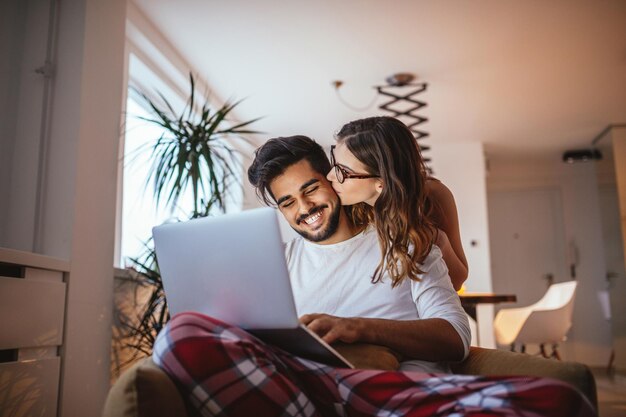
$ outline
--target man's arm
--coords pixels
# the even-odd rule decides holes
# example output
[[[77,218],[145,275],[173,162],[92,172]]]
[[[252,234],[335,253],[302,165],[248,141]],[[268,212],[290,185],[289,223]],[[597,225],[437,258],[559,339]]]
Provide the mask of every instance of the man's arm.
[[[411,296],[414,301],[418,320],[397,320],[366,318],[342,318],[321,314],[310,314],[301,317],[301,321],[328,342],[341,341],[347,343],[361,342],[382,345],[392,349],[407,359],[434,361],[460,361],[467,355],[471,336],[467,316],[460,304],[460,300],[451,283],[446,265],[439,250],[434,248],[421,266],[424,272],[421,276],[421,281],[411,281]]]
[[[327,343],[339,342],[354,343],[358,342],[386,346],[408,359],[418,359],[436,362],[441,361],[458,361],[464,358],[464,345],[462,339],[452,325],[446,320],[438,318],[405,321],[367,318],[343,318],[322,314],[308,314],[301,317],[300,321],[317,334],[321,336]]]

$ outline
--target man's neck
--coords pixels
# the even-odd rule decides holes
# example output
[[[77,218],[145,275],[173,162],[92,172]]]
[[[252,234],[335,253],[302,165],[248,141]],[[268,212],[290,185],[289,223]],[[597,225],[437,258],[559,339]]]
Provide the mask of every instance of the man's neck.
[[[366,227],[362,226],[358,226],[354,225],[352,221],[348,217],[342,209],[340,216],[338,226],[336,232],[328,239],[322,242],[315,242],[316,244],[325,245],[334,244],[342,242],[350,239],[362,231]]]

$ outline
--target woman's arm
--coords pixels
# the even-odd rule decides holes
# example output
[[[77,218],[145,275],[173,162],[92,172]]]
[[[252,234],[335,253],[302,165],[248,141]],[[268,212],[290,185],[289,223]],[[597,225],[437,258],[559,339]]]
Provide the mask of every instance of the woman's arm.
[[[452,193],[444,184],[437,180],[433,179],[429,179],[426,183],[427,191],[433,207],[431,215],[431,219],[440,232],[436,243],[441,249],[445,263],[448,268],[450,277],[455,290],[459,290],[466,279],[468,275],[468,265],[461,242],[457,208]]]

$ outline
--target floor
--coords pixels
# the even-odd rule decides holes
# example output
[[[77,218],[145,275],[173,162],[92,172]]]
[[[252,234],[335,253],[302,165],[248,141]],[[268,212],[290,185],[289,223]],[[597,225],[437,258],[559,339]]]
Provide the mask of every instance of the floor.
[[[597,368],[592,370],[596,380],[599,408],[599,417],[626,417],[626,374],[615,374],[611,376],[607,374],[606,369]]]

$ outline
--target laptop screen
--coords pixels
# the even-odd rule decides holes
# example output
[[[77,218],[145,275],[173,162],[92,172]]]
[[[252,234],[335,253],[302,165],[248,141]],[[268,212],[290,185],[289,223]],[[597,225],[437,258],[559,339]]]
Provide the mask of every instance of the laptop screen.
[[[172,315],[186,311],[196,311],[246,329],[293,328],[299,326],[286,263],[276,210],[271,208],[259,208],[236,213],[161,225],[153,229],[156,252],[168,304]]]

